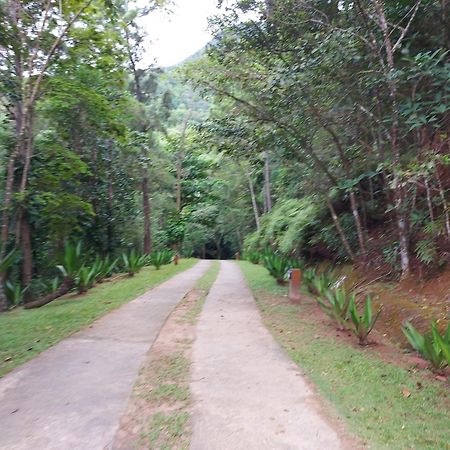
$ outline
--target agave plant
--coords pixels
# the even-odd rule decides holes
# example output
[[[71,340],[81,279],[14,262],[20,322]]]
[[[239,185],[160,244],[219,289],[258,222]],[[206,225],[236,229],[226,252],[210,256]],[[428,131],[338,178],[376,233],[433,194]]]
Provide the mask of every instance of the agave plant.
[[[113,274],[118,262],[118,259],[111,261],[109,256],[103,259],[98,255],[97,255],[92,268],[95,268],[95,281],[100,282],[106,278],[109,278]]]
[[[132,277],[142,269],[146,264],[148,259],[148,255],[139,255],[134,249],[128,254],[122,254],[122,259],[123,267],[130,277]]]
[[[302,283],[305,288],[309,293],[313,294],[314,285],[313,284],[317,276],[317,272],[315,268],[308,268],[303,271],[302,276]]]
[[[327,289],[323,298],[319,297],[316,298],[323,310],[330,318],[334,320],[340,329],[345,329],[348,317],[350,304],[355,304],[355,294],[347,294],[344,288],[337,288],[333,289]]]
[[[20,283],[15,283],[8,279],[5,283],[5,293],[11,305],[16,306],[22,303],[24,295],[28,289],[28,286],[23,289]]]
[[[76,284],[79,294],[85,293],[94,286],[96,280],[97,266],[95,265],[91,267],[83,265],[78,272],[76,279]]]
[[[291,267],[289,261],[281,256],[274,253],[268,253],[266,252],[263,257],[263,263],[265,267],[269,272],[271,276],[272,276],[276,279],[277,283],[281,285],[285,284],[285,277],[288,271]]]
[[[446,330],[443,335],[440,334],[437,326],[437,322],[433,320],[431,327],[431,331],[423,335],[409,322],[406,322],[402,329],[404,334],[411,345],[420,355],[430,362],[434,370],[440,372],[446,365],[450,365],[450,322],[448,325]]]
[[[337,280],[332,271],[327,271],[315,276],[312,281],[311,289],[311,293],[316,296],[321,297],[326,296],[327,292],[335,286]]]
[[[245,253],[244,258],[253,264],[259,264],[261,258],[261,254],[258,252],[253,251],[249,251]]]
[[[350,297],[349,312],[353,326],[351,330],[359,339],[359,344],[364,346],[368,343],[367,339],[369,335],[378,319],[381,313],[381,307],[375,314],[373,313],[372,302],[370,296],[366,297],[363,316],[359,314],[355,301],[355,296]]]
[[[84,264],[82,252],[82,242],[73,243],[66,240],[64,247],[64,251],[62,260],[62,264],[56,266],[61,272],[65,278],[75,279],[79,271]]]
[[[153,266],[158,270],[164,265],[170,263],[172,256],[173,255],[166,250],[164,251],[157,251],[153,252],[149,255],[148,260],[149,264]]]

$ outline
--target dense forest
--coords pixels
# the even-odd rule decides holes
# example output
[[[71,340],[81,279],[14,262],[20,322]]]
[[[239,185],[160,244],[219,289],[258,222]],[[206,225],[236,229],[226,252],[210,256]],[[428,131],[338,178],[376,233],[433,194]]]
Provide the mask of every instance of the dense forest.
[[[89,284],[90,268],[129,271],[130,261],[165,250],[206,258],[230,258],[236,253],[271,251],[304,262],[328,260],[356,264],[384,277],[407,278],[412,275],[431,276],[444,269],[450,258],[450,6],[446,0],[350,0],[244,0],[226,3],[223,15],[210,19],[215,38],[204,50],[173,69],[144,66],[145,31],[140,26],[139,18],[167,5],[155,0],[140,9],[123,0],[41,0],[0,0],[0,62],[1,256],[1,308],[50,300],[78,284]]]

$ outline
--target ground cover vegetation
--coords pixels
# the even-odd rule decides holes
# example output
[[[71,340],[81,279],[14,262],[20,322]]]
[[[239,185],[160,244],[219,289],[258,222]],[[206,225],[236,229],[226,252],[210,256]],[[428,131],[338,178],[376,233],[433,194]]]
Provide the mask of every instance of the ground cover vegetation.
[[[448,351],[450,215],[449,210],[450,13],[447,3],[436,0],[395,1],[247,0],[223,2],[223,14],[210,20],[214,38],[210,45],[180,65],[163,70],[145,63],[145,34],[139,25],[141,16],[168,5],[157,0],[140,9],[123,0],[87,0],[83,2],[0,0],[0,154],[2,215],[0,265],[0,309],[39,307],[72,290],[84,292],[114,273],[136,274],[147,264],[159,267],[173,254],[210,258],[229,258],[241,250],[251,262],[263,262],[281,286],[290,267],[302,267],[312,296],[338,327],[352,330],[362,345],[368,342],[373,325],[394,329],[440,370],[446,365]],[[414,280],[439,280],[440,290],[430,294]],[[344,285],[335,285],[335,275],[350,266]],[[326,260],[339,267],[334,274],[317,268]]]
[[[302,296],[301,303],[295,304],[287,301],[287,288],[276,284],[265,268],[243,260],[240,265],[255,297],[265,323],[275,338],[313,383],[315,387],[330,403],[329,413],[343,419],[347,429],[363,440],[362,444],[368,448],[387,449],[421,448],[426,449],[446,448],[450,439],[448,425],[450,408],[448,386],[436,380],[426,372],[417,368],[409,356],[399,353],[397,349],[383,343],[379,333],[376,338],[378,345],[361,347],[348,331],[337,330],[336,323],[320,312],[318,302],[309,296]]]

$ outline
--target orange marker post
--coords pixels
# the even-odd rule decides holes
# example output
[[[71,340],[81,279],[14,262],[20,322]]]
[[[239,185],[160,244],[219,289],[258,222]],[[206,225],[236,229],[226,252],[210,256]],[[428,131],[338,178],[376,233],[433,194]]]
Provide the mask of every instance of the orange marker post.
[[[289,299],[294,302],[299,302],[301,297],[300,296],[301,274],[301,270],[299,269],[292,269],[290,272],[289,294]]]

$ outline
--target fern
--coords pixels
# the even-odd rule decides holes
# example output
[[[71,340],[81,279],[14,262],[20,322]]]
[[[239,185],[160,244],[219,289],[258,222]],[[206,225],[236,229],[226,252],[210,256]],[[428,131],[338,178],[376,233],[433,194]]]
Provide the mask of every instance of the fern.
[[[430,239],[425,239],[420,241],[416,244],[415,251],[418,258],[421,262],[427,265],[431,264],[437,257],[438,251],[437,253],[437,248],[434,240]]]

